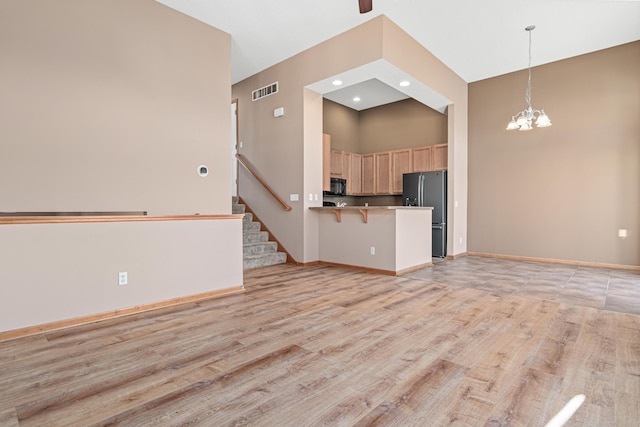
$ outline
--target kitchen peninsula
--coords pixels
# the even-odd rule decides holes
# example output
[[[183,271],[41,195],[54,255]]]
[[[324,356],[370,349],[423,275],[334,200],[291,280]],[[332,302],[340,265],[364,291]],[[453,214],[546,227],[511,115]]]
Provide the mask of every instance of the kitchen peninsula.
[[[319,257],[321,262],[332,265],[355,267],[384,274],[398,275],[419,269],[432,264],[432,240],[431,235],[432,207],[376,206],[357,206],[335,207],[310,207],[309,209],[318,213],[319,241]]]

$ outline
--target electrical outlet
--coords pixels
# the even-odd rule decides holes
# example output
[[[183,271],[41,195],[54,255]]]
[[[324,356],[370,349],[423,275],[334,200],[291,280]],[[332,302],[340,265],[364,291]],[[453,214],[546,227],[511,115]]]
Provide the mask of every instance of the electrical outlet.
[[[618,237],[623,239],[627,237],[628,235],[627,230],[625,229],[619,229],[618,232]]]
[[[370,253],[371,255],[375,255],[375,247],[373,246],[371,247],[370,248]]]
[[[118,277],[118,283],[120,286],[129,284],[128,283],[128,273],[126,272],[119,272]]]
[[[290,201],[299,201],[299,194],[290,194]]]

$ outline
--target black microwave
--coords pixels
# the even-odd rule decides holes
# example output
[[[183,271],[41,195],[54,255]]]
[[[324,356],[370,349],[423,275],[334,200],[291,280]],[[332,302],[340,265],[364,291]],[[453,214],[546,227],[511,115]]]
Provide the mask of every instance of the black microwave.
[[[346,179],[340,178],[330,178],[330,191],[324,191],[323,194],[325,195],[346,196]]]

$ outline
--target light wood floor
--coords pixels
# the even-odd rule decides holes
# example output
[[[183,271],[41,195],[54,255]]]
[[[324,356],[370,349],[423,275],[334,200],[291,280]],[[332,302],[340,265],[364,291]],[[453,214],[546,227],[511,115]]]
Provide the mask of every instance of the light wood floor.
[[[509,278],[526,270],[536,284],[535,276],[553,273],[557,267],[541,264],[517,263],[469,257],[443,263],[405,277],[390,277],[330,267],[298,267],[284,265],[245,272],[245,293],[0,343],[0,426],[72,426],[113,425],[144,426],[184,425],[195,426],[257,425],[264,426],[372,425],[404,426],[542,426],[574,395],[584,393],[588,398],[567,426],[637,426],[640,418],[640,316],[610,309],[587,307],[556,298],[548,299],[516,291],[525,284]],[[498,276],[510,290],[480,289],[478,283],[496,281]],[[640,287],[640,275],[627,272],[624,280]]]

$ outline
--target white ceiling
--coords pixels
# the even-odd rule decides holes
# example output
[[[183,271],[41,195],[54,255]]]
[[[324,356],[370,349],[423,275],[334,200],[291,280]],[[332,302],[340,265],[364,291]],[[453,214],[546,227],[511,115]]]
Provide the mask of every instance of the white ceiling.
[[[359,111],[390,103],[395,102],[409,98],[407,94],[401,92],[382,82],[375,77],[357,84],[355,84],[343,89],[338,89],[324,94],[324,98],[349,107],[355,110]]]
[[[373,11],[366,14],[359,13],[357,0],[155,0],[230,34],[232,38],[232,83],[236,83],[321,42],[382,14],[392,20],[468,83],[527,68],[528,64],[528,33],[523,29],[529,25],[537,26],[532,35],[532,66],[539,65],[635,41],[640,39],[640,0],[373,0]]]

